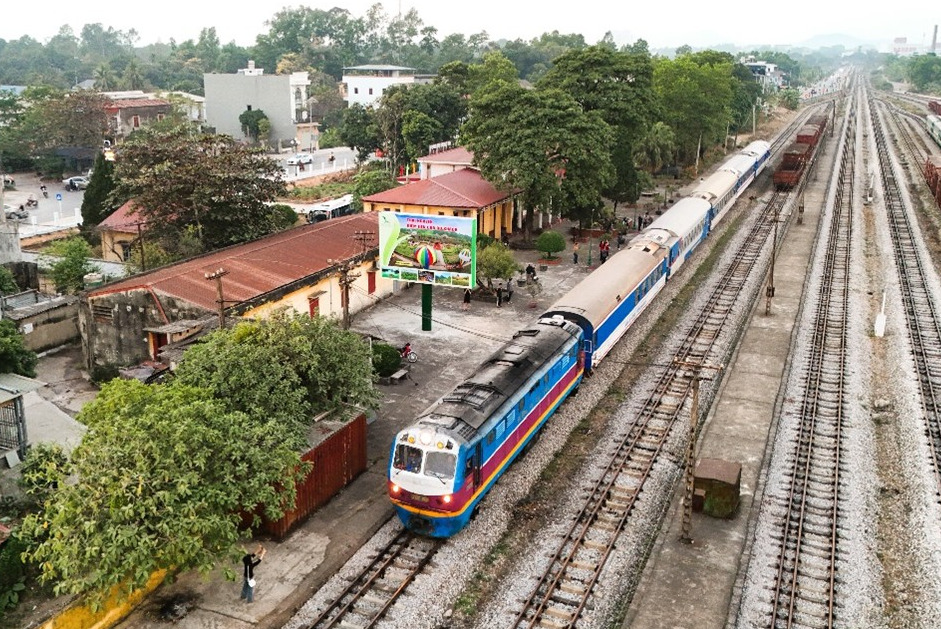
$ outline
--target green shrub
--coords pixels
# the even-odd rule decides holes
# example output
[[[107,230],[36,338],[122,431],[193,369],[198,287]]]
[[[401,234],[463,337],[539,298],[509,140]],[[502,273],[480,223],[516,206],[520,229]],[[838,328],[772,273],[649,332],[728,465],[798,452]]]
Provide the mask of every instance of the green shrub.
[[[19,483],[25,494],[40,504],[45,503],[49,496],[70,473],[70,466],[68,457],[60,444],[38,443],[30,447],[23,463],[21,475]]]
[[[22,554],[26,549],[26,544],[14,533],[0,549],[0,619],[6,610],[15,608],[19,601],[21,594],[25,589],[26,567],[21,559]]]
[[[375,373],[380,377],[387,377],[394,373],[398,370],[401,364],[401,356],[399,350],[391,345],[379,343],[373,345],[373,368]]]
[[[560,233],[553,231],[545,231],[540,235],[536,241],[536,250],[546,253],[546,257],[551,259],[554,253],[560,252],[565,249],[565,239]]]

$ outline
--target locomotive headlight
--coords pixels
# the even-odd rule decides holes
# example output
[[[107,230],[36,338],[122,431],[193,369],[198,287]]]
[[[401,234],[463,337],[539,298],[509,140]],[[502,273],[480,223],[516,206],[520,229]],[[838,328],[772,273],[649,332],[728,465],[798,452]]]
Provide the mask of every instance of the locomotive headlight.
[[[430,444],[432,440],[432,436],[431,431],[424,430],[419,433],[419,439],[422,445],[426,445],[426,446]]]
[[[438,443],[437,441],[436,447],[439,449],[443,449],[444,447],[444,443],[439,441]]]
[[[442,497],[442,501],[446,504],[449,504],[452,500],[452,495],[445,495]]]
[[[392,484],[391,487],[391,491],[393,494],[397,494],[400,492],[400,488],[397,484]]]
[[[408,443],[413,444],[415,443],[415,439],[414,436],[410,435],[408,437]]]

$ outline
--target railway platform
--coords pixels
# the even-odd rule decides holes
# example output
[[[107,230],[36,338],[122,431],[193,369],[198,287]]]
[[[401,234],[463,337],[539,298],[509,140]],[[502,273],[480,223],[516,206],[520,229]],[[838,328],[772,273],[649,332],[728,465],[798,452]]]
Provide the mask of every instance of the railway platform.
[[[821,178],[807,187],[803,223],[792,221],[776,259],[774,275],[775,296],[768,316],[764,294],[757,300],[741,342],[701,432],[696,459],[719,459],[742,464],[741,501],[736,515],[726,521],[694,512],[691,527],[692,543],[682,541],[683,499],[684,487],[680,483],[622,626],[633,629],[725,628],[731,610],[737,606],[741,585],[735,580],[745,563],[752,513],[763,466],[775,435],[773,422],[787,369],[791,345],[822,206],[825,185]]]

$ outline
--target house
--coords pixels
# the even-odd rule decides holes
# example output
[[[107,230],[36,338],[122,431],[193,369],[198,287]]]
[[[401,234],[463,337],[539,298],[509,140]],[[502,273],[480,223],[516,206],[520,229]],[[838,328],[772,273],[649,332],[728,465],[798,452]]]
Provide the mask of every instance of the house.
[[[169,91],[147,92],[140,90],[126,90],[122,91],[110,91],[101,93],[113,101],[145,99],[163,99],[184,113],[188,120],[197,123],[205,123],[205,97],[180,91]]]
[[[478,170],[471,168],[461,168],[451,172],[398,187],[362,198],[364,212],[392,211],[396,212],[477,218],[478,232],[499,239],[505,233],[511,233],[514,214],[514,193],[499,191],[481,176]]]
[[[236,245],[91,289],[81,295],[79,317],[85,361],[90,371],[107,366],[120,366],[160,359],[162,347],[196,335],[216,323],[221,313],[227,318],[264,318],[286,308],[311,315],[340,316],[347,305],[352,314],[393,292],[393,281],[380,278],[373,263],[378,252],[378,222],[375,214],[355,214],[283,231],[252,242]],[[342,267],[350,268],[350,289],[347,294],[341,285]]]
[[[172,104],[164,99],[148,97],[126,98],[113,100],[104,108],[109,117],[109,133],[117,142],[125,138],[133,132],[153,122],[161,120],[172,112]]]
[[[146,220],[137,210],[132,200],[128,201],[101,222],[97,228],[101,236],[102,254],[102,259],[115,262],[127,262],[130,258],[133,246],[139,244]]]
[[[463,147],[451,147],[450,143],[443,143],[431,146],[429,154],[418,159],[420,179],[428,179],[466,168],[473,168],[474,153]]]
[[[248,67],[231,74],[204,73],[205,106],[206,122],[218,132],[239,139],[247,140],[238,117],[246,111],[263,111],[272,125],[268,142],[278,147],[291,146],[292,140],[302,147],[308,145],[308,138],[316,135],[317,125],[310,120],[309,99],[310,80],[307,71],[281,75],[264,75],[264,68],[256,68],[253,61],[248,61]]]
[[[786,75],[778,68],[776,64],[755,60],[750,58],[742,62],[749,70],[756,82],[762,86],[762,90],[766,92],[779,90],[785,85],[786,79]]]
[[[373,105],[377,102],[388,87],[399,84],[411,84],[416,82],[416,76],[413,68],[392,65],[376,64],[372,65],[351,66],[343,68],[341,89],[344,100],[350,105],[357,104],[367,107]]]

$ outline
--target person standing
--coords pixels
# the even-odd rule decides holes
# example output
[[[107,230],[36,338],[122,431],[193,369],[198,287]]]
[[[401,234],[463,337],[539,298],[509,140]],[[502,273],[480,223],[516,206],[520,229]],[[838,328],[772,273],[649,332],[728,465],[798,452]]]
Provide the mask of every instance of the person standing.
[[[465,289],[463,297],[462,310],[467,311],[469,307],[471,299],[471,292],[469,288]]]
[[[266,550],[260,543],[255,552],[246,554],[242,559],[243,567],[243,585],[240,598],[245,600],[249,603],[253,603],[253,598],[255,583],[254,572],[254,568],[260,564],[266,554]]]
[[[502,285],[498,284],[496,288],[496,300],[498,308],[502,307],[503,297],[503,289]]]
[[[573,249],[572,253],[573,257],[573,263],[574,265],[578,265],[579,250],[579,243],[576,241],[573,245]]]

